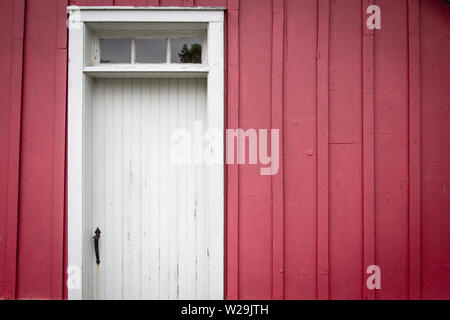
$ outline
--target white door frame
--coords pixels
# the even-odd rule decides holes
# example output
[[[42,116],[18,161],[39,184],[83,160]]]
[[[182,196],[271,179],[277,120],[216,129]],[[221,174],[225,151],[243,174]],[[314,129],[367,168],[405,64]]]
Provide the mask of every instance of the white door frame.
[[[85,143],[84,138],[86,121],[89,121],[85,112],[92,85],[91,77],[114,75],[129,77],[144,76],[149,77],[174,76],[178,77],[203,75],[207,77],[207,128],[224,130],[224,46],[223,25],[225,8],[220,7],[83,7],[70,6],[67,10],[70,14],[69,33],[68,109],[68,251],[68,299],[83,299],[83,274],[90,271],[83,270],[84,248],[93,242],[86,243],[85,220],[88,214],[85,203],[89,191],[84,184],[86,166]],[[142,23],[146,22],[177,23],[199,22],[207,24],[207,65],[203,64],[198,66],[192,65],[188,67],[181,65],[133,65],[131,69],[121,66],[96,67],[88,64],[86,55],[89,37],[86,23],[115,23],[117,22]],[[208,211],[209,269],[208,280],[211,293],[210,298],[223,300],[224,270],[224,168],[222,164],[207,165],[208,179]],[[223,155],[223,137],[221,143],[217,145],[217,149],[210,149],[211,154]]]

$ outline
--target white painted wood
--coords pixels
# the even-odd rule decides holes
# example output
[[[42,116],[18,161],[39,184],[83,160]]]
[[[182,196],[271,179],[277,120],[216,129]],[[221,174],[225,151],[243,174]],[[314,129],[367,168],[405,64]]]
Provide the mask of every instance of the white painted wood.
[[[187,176],[187,183],[190,187],[186,190],[187,194],[187,205],[186,207],[187,211],[186,234],[186,252],[196,252],[196,214],[197,210],[196,205],[197,201],[195,188],[191,187],[195,184],[196,179],[195,178],[197,173],[196,168],[191,167],[190,170],[186,170]],[[186,300],[189,293],[187,288],[195,288],[195,296],[197,292],[195,280],[196,278],[196,259],[191,255],[186,255],[187,281],[186,285],[183,289],[182,296]],[[187,97],[187,111],[188,109],[186,120],[188,130],[194,133],[196,115],[195,111],[197,103],[197,95],[189,94]],[[187,86],[187,92],[197,92],[197,81],[188,81]],[[194,148],[194,143],[192,143],[190,148]],[[193,136],[194,140],[195,136]]]
[[[150,200],[151,196],[150,186],[153,182],[150,175],[152,164],[150,156],[152,153],[150,151],[153,144],[150,143],[151,135],[151,119],[156,118],[159,108],[154,107],[150,103],[150,95],[152,94],[150,88],[150,79],[144,79],[141,83],[141,116],[140,120],[141,138],[141,162],[141,245],[141,277],[143,281],[141,285],[141,297],[151,297],[150,293],[151,287],[150,273],[151,267],[151,245],[150,240],[151,218],[151,204]],[[153,113],[149,110],[152,108],[156,109]]]
[[[89,77],[85,77],[85,81],[86,85],[84,87],[85,98],[83,122],[84,129],[84,133],[82,133],[84,158],[83,163],[84,177],[93,177],[93,141],[92,137],[94,136],[93,128],[94,114],[92,107],[93,103],[93,79]],[[93,217],[90,213],[93,206],[93,179],[83,178],[83,197],[84,201],[82,218],[83,230],[83,234],[90,234],[92,231],[90,226],[93,224]],[[92,274],[92,269],[90,266],[84,269],[83,286],[85,289],[83,293],[83,298],[92,299],[93,297],[94,286]],[[94,249],[91,241],[82,241],[84,256],[90,257],[94,255]]]
[[[134,11],[143,11],[141,10],[150,11],[167,11],[165,10],[174,11],[222,11],[226,10],[226,7],[218,6],[197,6],[193,7],[179,6],[171,6],[167,7],[163,6],[112,6],[114,7],[108,6],[68,6],[68,11],[79,9],[81,10],[98,11],[109,11],[107,12],[116,11],[121,11],[125,10]]]
[[[84,73],[90,76],[100,78],[118,78],[129,77],[134,78],[138,77],[145,78],[168,78],[195,77],[193,78],[202,77],[207,77],[209,69],[208,66],[200,64],[123,64],[101,64],[94,66],[90,66],[84,67]]]
[[[102,231],[100,241],[100,267],[91,261],[95,286],[94,299],[204,299],[210,298],[208,290],[208,260],[207,253],[210,240],[207,235],[208,216],[206,206],[208,199],[209,181],[205,179],[207,166],[188,164],[179,165],[170,161],[171,144],[170,135],[176,128],[184,128],[192,132],[196,121],[201,121],[205,128],[207,107],[206,79],[96,79],[94,89],[93,147],[94,153],[93,223],[91,227],[92,232],[98,226]],[[188,172],[193,172],[188,183]],[[188,118],[188,113],[195,115]],[[194,205],[187,205],[188,200]]]
[[[206,35],[207,23],[203,22],[204,23],[191,22],[187,23],[173,22],[169,23],[161,22],[151,22],[141,23],[135,22],[119,23],[121,24],[104,22],[98,23],[92,23],[86,23],[86,25],[89,29],[94,31],[99,36],[107,35],[111,33],[119,35],[125,34],[137,37],[141,35],[148,36],[172,36],[181,32],[188,32],[188,34],[193,36],[198,35]],[[194,32],[194,34],[190,33]]]
[[[208,297],[212,299],[223,299],[224,281],[222,281],[224,272],[224,256],[223,252],[224,248],[224,217],[223,213],[224,203],[224,168],[223,161],[224,157],[223,153],[224,149],[223,139],[224,125],[224,73],[223,22],[210,22],[208,26],[208,61],[209,67],[207,101],[208,109],[206,122],[209,129],[215,129],[218,134],[217,139],[218,143],[209,149],[211,158],[219,159],[216,163],[220,164],[207,165],[207,184],[209,188],[208,197],[206,204],[206,209],[208,214],[206,235],[208,244]]]
[[[207,257],[208,245],[206,241],[206,236],[207,214],[205,206],[206,201],[205,192],[205,185],[206,181],[205,176],[205,170],[197,165],[195,168],[196,175],[195,180],[195,209],[196,237],[196,259],[197,297],[200,299],[208,299],[207,290],[207,278],[208,274],[207,265]],[[205,119],[205,115],[199,107],[199,102],[206,93],[206,88],[201,85],[201,80],[197,79],[197,99],[195,107],[195,118],[197,123],[201,123],[203,129],[206,123]],[[199,149],[200,154],[203,152]]]
[[[121,94],[123,87],[123,80],[119,79],[114,79],[113,81],[112,128],[112,141],[114,141],[114,147],[112,151],[112,168],[113,172],[120,172],[123,167],[123,138],[123,98]],[[112,262],[113,266],[112,268],[113,272],[112,278],[113,285],[112,298],[118,299],[122,298],[123,268],[122,262],[123,252],[123,226],[122,213],[124,212],[122,200],[112,209],[113,220],[112,229],[115,236],[111,239],[114,255]],[[123,189],[123,185],[122,174],[115,174],[112,179],[113,189],[112,199],[122,199]]]
[[[194,7],[190,8],[172,7],[122,7],[118,6],[114,7],[84,7],[68,6],[69,13],[79,10],[79,17],[82,22],[168,22],[223,22],[223,11],[226,9],[222,7]]]
[[[178,182],[177,186],[178,212],[177,236],[177,246],[178,244],[177,259],[179,268],[178,277],[178,288],[177,292],[178,298],[183,300],[187,298],[187,292],[189,291],[188,284],[188,275],[187,264],[186,262],[188,257],[187,246],[187,238],[186,236],[188,232],[187,217],[188,213],[187,208],[187,192],[190,187],[187,183],[187,170],[186,166],[178,166]],[[178,128],[187,128],[187,111],[188,113],[187,104],[188,100],[187,81],[186,79],[179,79],[178,88],[178,106],[177,117]]]
[[[161,170],[156,166],[150,166],[150,178],[149,182],[153,181],[157,183],[149,183],[150,219],[150,237],[150,253],[149,257],[150,265],[149,269],[150,275],[150,282],[149,280],[150,291],[149,295],[151,299],[160,299],[160,263],[161,251],[159,231],[161,224],[161,217],[159,213],[161,208],[160,201]],[[153,112],[154,116],[153,117],[149,111],[148,117],[143,118],[150,124],[150,135],[149,144],[160,148],[160,130],[161,126],[160,119],[161,110],[160,105],[160,80],[156,79],[150,79],[150,106],[154,106]],[[156,153],[150,153],[150,159],[151,163],[156,163],[160,160],[160,156]]]
[[[169,219],[168,214],[169,200],[168,195],[170,191],[168,182],[168,164],[169,158],[167,152],[162,152],[159,156],[161,160],[159,196],[160,210],[160,226],[158,235],[160,240],[160,265],[159,270],[160,286],[159,299],[169,299],[169,268],[168,264],[169,256],[169,246],[168,231]],[[161,149],[168,145],[169,141],[168,123],[169,117],[169,102],[168,79],[160,79],[160,100],[159,109],[161,110],[159,119],[160,125],[160,140],[159,145]]]
[[[83,277],[83,251],[88,254],[83,245],[83,214],[84,210],[83,183],[83,115],[84,104],[85,94],[84,96],[85,77],[83,73],[83,59],[84,27],[79,28],[74,28],[69,31],[71,42],[69,48],[68,87],[68,165],[68,235],[69,239],[68,246],[68,295],[69,299],[82,299],[82,291],[84,285],[88,289],[90,287]]]
[[[122,239],[123,245],[123,252],[122,261],[123,267],[122,298],[128,297],[132,297],[132,289],[131,285],[133,277],[132,259],[132,240],[131,236],[132,228],[131,229],[133,211],[131,188],[132,190],[133,174],[131,165],[132,159],[132,144],[130,143],[132,138],[132,114],[131,110],[125,111],[125,106],[131,106],[132,96],[132,79],[124,79],[123,88],[123,100],[122,115],[124,123],[123,131],[123,148],[122,152],[123,158],[123,169],[121,174],[122,178],[123,191],[122,196],[123,202],[122,221],[123,235]]]
[[[109,39],[132,38],[138,39],[155,38],[163,39],[166,38],[182,38],[187,37],[202,38],[206,38],[207,23],[200,24],[204,27],[199,30],[195,29],[190,25],[197,25],[194,23],[190,22],[182,24],[178,27],[186,29],[168,29],[167,25],[171,27],[172,23],[144,23],[136,25],[136,27],[146,29],[138,30],[130,29],[125,26],[121,26],[121,24],[113,23],[110,26],[120,26],[122,29],[94,29],[90,26],[102,25],[107,23],[101,23],[93,24],[91,23],[87,24],[92,32],[93,37],[92,40],[96,41],[99,39]],[[164,28],[163,30],[154,28]]]
[[[182,82],[186,80],[186,126],[193,132],[195,128],[193,121],[197,118],[198,98],[203,95],[206,99],[203,128],[214,127],[223,130],[223,8],[182,8],[169,9],[151,8],[90,8],[81,8],[81,27],[69,29],[68,130],[68,264],[71,271],[79,267],[81,286],[69,287],[69,299],[82,299],[105,298],[122,299],[127,297],[159,299],[172,298],[223,298],[223,164],[202,167],[196,164],[195,169],[178,167],[174,172],[167,163],[169,155],[161,156],[150,152],[149,145],[161,148],[169,130],[169,116],[179,126],[183,124],[184,112],[180,97],[184,95]],[[98,64],[98,47],[86,43],[93,37],[86,25],[86,20],[101,25],[104,21],[137,23],[142,22],[199,22],[208,24],[208,49],[206,70],[179,70],[171,72],[138,69],[133,72],[95,72],[87,67]],[[92,235],[96,225],[114,231],[101,234],[100,246],[102,263],[97,268],[93,251]],[[170,98],[169,91],[170,83],[177,83],[178,101]],[[150,158],[150,162],[161,161],[161,170],[154,166],[146,168],[141,165]],[[112,79],[118,77],[158,77],[163,79]],[[124,107],[139,103],[139,109],[126,112]],[[208,77],[206,78],[171,80],[167,77]],[[170,113],[167,106],[177,105],[177,111]],[[176,232],[168,228],[176,218]],[[173,191],[174,180],[176,184],[176,198],[170,198]],[[147,176],[158,183],[146,184]],[[210,152],[220,155],[224,148]],[[175,258],[178,268],[169,265]],[[146,108],[147,102],[158,108]],[[97,164],[102,162],[111,161],[101,167]],[[149,134],[150,138],[148,145],[144,141]],[[190,186],[183,192],[183,184]],[[150,229],[150,236],[143,233]],[[175,239],[175,246],[168,238]],[[139,231],[138,237],[131,231]],[[141,215],[149,210],[151,214]]]

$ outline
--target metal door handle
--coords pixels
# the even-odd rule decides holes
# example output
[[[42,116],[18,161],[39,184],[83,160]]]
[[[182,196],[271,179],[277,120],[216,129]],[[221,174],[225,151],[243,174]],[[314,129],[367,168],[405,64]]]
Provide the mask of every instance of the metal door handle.
[[[96,262],[98,266],[100,264],[99,253],[99,241],[101,230],[97,227],[96,231],[95,229],[95,234],[92,238],[94,239],[94,246],[95,248]]]

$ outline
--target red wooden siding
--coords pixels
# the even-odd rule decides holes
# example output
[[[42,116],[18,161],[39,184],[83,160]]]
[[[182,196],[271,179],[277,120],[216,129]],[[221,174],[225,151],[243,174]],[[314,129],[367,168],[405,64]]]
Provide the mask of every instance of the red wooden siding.
[[[17,241],[19,168],[21,117],[22,83],[23,57],[24,17],[24,0],[2,2],[2,9],[0,13],[0,41],[1,45],[0,64],[0,80],[2,84],[0,88],[1,105],[0,112],[0,214],[0,298],[14,299],[15,295],[16,279],[16,263]]]
[[[420,156],[416,153],[416,161],[420,161],[420,171],[417,178],[421,178],[420,191],[421,211],[420,218],[420,234],[420,271],[421,297],[425,299],[450,298],[450,270],[449,266],[450,258],[450,225],[449,210],[450,200],[448,187],[450,178],[449,168],[450,150],[447,146],[450,140],[449,121],[449,91],[447,86],[450,68],[448,61],[448,55],[450,51],[449,34],[449,21],[450,9],[447,3],[436,1],[425,1],[420,3],[420,15],[419,19],[420,35],[420,61],[415,60],[416,66],[420,63],[421,77],[420,81],[421,91],[416,93],[421,95],[421,103],[420,110],[414,110],[420,113]]]
[[[449,27],[450,5],[443,0],[115,0],[0,0],[0,77],[1,81],[0,136],[0,299],[65,298],[65,203],[66,77],[67,54],[66,5],[226,6],[226,118],[228,128],[278,128],[282,137],[279,174],[261,177],[258,166],[228,166],[226,174],[226,297],[230,299],[450,299],[450,228],[449,205],[450,170],[449,131]],[[366,290],[366,267],[371,264],[380,265],[382,274],[382,290]],[[381,7],[381,30],[367,30],[365,9],[372,3]]]

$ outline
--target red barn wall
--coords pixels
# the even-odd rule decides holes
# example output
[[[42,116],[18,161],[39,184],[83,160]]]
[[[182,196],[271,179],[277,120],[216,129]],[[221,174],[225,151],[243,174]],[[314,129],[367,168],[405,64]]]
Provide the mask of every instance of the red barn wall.
[[[226,6],[227,40],[226,119],[228,128],[281,128],[282,150],[280,170],[276,176],[260,176],[258,166],[228,166],[226,202],[226,297],[232,299],[425,299],[450,299],[450,238],[449,191],[450,181],[449,120],[449,29],[450,5],[443,0],[84,0],[0,0],[0,81],[0,299],[61,299],[66,297],[64,272],[66,257],[65,186],[67,34],[66,29],[66,5],[101,5]],[[382,274],[382,289],[375,292],[365,289],[367,265],[379,264]],[[381,7],[381,30],[370,31],[365,26],[367,6],[373,3]]]

